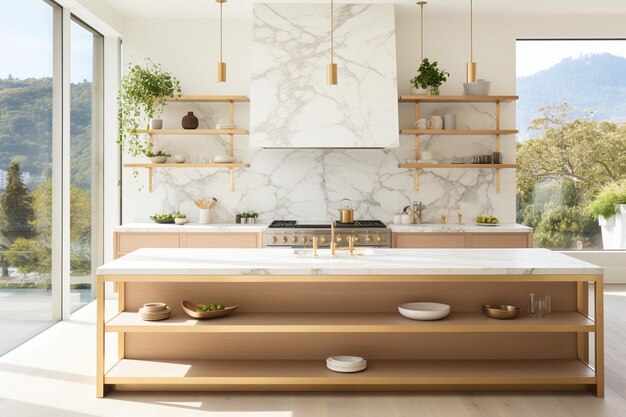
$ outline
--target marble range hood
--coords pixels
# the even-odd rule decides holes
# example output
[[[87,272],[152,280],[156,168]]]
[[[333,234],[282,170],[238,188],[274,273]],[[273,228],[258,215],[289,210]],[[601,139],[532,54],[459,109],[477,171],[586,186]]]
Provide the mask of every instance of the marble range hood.
[[[336,4],[334,13],[335,35],[335,61],[338,65],[338,86],[328,86],[326,80],[326,71],[330,58],[330,12],[328,4],[276,4],[254,3],[250,124],[250,146],[260,148],[393,148],[399,146],[398,109],[394,5],[372,4]]]

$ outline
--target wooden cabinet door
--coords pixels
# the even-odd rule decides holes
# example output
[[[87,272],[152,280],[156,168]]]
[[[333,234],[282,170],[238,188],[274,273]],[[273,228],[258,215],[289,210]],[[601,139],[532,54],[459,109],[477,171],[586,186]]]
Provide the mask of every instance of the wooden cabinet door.
[[[141,248],[176,248],[180,247],[180,235],[177,233],[153,233],[117,233],[117,253],[128,253]]]
[[[461,233],[393,233],[393,248],[466,248],[466,239],[465,234]]]
[[[258,248],[260,239],[258,233],[188,233],[186,236],[186,248]]]
[[[523,248],[532,247],[531,239],[528,233],[472,233],[470,239],[470,247],[475,248]]]

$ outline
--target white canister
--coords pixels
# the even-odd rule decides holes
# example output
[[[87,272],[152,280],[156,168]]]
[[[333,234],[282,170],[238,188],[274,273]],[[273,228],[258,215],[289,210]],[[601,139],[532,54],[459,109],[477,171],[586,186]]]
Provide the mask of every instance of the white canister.
[[[210,222],[210,209],[206,208],[204,208],[199,209],[199,223],[202,224],[209,224]]]
[[[411,224],[412,222],[412,215],[408,214],[402,214],[401,221],[402,224]]]
[[[444,125],[443,118],[440,116],[431,116],[428,121],[428,128],[434,130],[442,130]]]
[[[161,119],[150,119],[150,129],[155,130],[157,130],[162,129],[163,125],[163,120]]]
[[[401,224],[402,220],[402,215],[394,215],[393,219],[393,223],[397,225],[397,224]]]
[[[447,130],[455,130],[456,128],[456,115],[454,114],[444,114],[443,118],[444,124],[444,129]]]

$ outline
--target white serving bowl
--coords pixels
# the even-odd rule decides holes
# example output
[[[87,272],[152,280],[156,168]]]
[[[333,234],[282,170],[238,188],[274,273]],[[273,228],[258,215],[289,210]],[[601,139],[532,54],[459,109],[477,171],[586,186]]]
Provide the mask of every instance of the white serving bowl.
[[[479,96],[488,95],[490,84],[491,83],[484,80],[480,79],[473,83],[463,83],[464,94],[470,96]]]
[[[234,158],[232,156],[222,155],[218,155],[213,158],[213,162],[218,163],[230,163],[234,162]]]
[[[406,303],[398,306],[399,313],[404,317],[415,320],[437,320],[446,317],[450,312],[450,306],[445,304],[428,302],[414,302],[410,303]]]
[[[175,224],[179,225],[183,225],[187,223],[188,221],[188,219],[186,218],[175,218]]]

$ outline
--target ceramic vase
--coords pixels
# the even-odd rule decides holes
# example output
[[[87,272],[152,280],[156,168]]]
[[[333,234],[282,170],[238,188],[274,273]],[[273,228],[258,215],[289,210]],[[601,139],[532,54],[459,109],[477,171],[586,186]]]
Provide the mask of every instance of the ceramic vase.
[[[197,129],[199,124],[198,118],[192,113],[194,112],[188,112],[187,115],[182,118],[182,127],[185,129]]]

